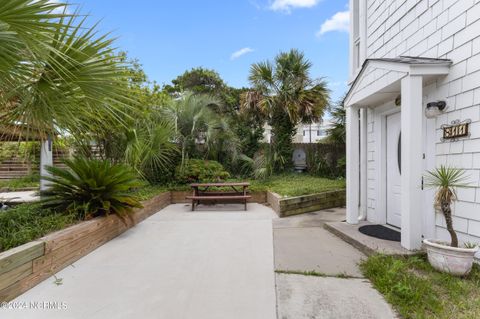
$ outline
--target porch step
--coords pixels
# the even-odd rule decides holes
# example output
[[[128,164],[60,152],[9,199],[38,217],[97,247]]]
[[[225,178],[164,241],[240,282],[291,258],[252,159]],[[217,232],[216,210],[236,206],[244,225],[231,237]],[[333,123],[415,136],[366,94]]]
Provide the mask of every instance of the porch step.
[[[423,251],[410,251],[400,246],[400,242],[397,242],[379,239],[365,235],[359,232],[358,228],[365,225],[373,225],[369,222],[361,222],[356,225],[351,225],[344,222],[330,222],[324,224],[324,228],[330,232],[361,251],[368,256],[378,253],[397,256],[408,256],[423,253]]]

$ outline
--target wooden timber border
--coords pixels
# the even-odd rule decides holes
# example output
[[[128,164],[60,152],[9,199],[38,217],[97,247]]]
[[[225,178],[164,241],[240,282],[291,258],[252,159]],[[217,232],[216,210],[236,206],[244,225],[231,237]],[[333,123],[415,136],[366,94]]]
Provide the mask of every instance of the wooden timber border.
[[[345,206],[346,200],[346,191],[342,189],[340,190],[334,190],[316,194],[285,198],[273,192],[267,192],[267,200],[271,207],[280,217],[284,217],[316,211],[325,209]]]

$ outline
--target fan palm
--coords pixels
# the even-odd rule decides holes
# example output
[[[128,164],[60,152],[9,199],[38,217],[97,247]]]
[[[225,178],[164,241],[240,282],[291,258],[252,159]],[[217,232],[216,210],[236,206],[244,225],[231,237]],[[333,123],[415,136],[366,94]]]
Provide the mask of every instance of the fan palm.
[[[311,62],[307,60],[302,52],[294,49],[288,52],[284,52],[277,55],[274,62],[268,61],[252,64],[249,77],[253,90],[243,95],[241,107],[243,111],[255,110],[264,114],[272,128],[272,144],[278,158],[291,158],[291,140],[294,134],[296,126],[300,123],[311,123],[321,119],[329,103],[329,92],[324,81],[312,79],[310,73],[312,66]],[[277,165],[280,169],[284,168],[284,165]]]
[[[126,140],[123,152],[124,162],[134,168],[140,176],[152,182],[158,181],[158,174],[166,171],[172,167],[174,163],[174,159],[178,152],[177,146],[173,143],[175,136],[174,126],[172,122],[164,118],[149,118],[137,121],[132,129],[127,129],[125,133]]]
[[[38,131],[43,138],[58,131],[84,132],[96,125],[105,125],[119,120],[119,116],[132,101],[124,93],[119,84],[122,80],[124,66],[113,53],[112,40],[106,35],[99,35],[94,27],[86,27],[85,17],[80,19],[77,12],[71,15],[54,13],[63,5],[53,4],[45,0],[34,1],[28,0],[7,0],[0,3],[0,55],[10,55],[17,58],[4,60],[0,65],[0,122],[4,125],[20,123]]]
[[[219,100],[209,95],[195,94],[188,92],[181,97],[173,101],[165,111],[166,115],[175,124],[176,140],[181,147],[182,167],[186,160],[196,153],[197,148],[197,144],[209,144],[211,138],[214,134],[213,130],[219,127],[219,117],[211,110],[210,106],[215,105],[222,105]]]
[[[445,218],[447,229],[451,237],[451,247],[458,247],[458,238],[453,226],[451,206],[452,202],[457,199],[456,188],[459,187],[465,187],[466,177],[464,171],[456,168],[447,167],[443,165],[432,171],[428,171],[425,180],[425,185],[430,188],[435,188],[436,192],[434,204],[437,209],[441,210]]]

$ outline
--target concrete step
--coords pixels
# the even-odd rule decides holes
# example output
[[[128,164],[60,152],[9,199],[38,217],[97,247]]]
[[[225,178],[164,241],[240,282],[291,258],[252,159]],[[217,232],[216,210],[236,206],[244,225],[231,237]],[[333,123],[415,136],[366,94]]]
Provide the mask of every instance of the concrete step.
[[[380,253],[388,255],[401,256],[415,255],[424,251],[410,251],[402,247],[399,242],[384,240],[368,236],[358,231],[359,227],[366,225],[373,225],[372,223],[364,221],[356,225],[352,225],[345,222],[329,222],[324,224],[324,228],[331,232],[333,234],[355,247],[367,255],[372,255],[376,253]]]

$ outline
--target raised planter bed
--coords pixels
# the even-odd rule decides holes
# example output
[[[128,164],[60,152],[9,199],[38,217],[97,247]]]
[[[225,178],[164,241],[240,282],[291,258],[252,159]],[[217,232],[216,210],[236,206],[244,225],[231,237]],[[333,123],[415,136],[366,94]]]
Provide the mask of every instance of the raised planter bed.
[[[346,191],[342,189],[343,190],[335,190],[316,194],[293,197],[285,198],[273,192],[267,192],[267,201],[275,212],[281,217],[285,217],[305,213],[331,208],[345,206],[346,198]]]
[[[120,219],[113,215],[97,218],[77,224],[65,229],[48,235],[40,239],[6,251],[0,254],[0,302],[9,301],[13,299],[36,285],[89,253],[160,210],[171,203],[171,195],[169,191],[158,195],[153,198],[142,203],[144,208],[135,210],[132,216],[132,221],[125,223]]]

